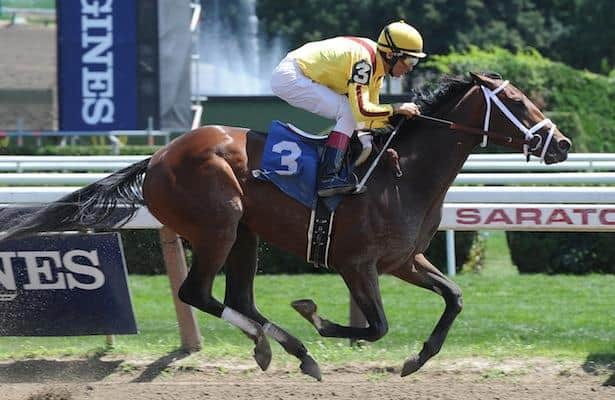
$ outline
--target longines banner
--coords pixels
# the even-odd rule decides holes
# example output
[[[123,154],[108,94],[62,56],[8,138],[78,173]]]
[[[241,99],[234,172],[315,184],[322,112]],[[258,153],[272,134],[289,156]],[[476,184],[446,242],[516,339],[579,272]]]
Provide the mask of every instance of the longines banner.
[[[58,84],[60,130],[74,130],[97,131],[120,129],[137,129],[137,63],[136,0],[64,0],[56,2],[58,29]]]
[[[81,335],[135,334],[137,330],[127,284],[126,268],[119,233],[89,234],[50,235],[0,243],[0,336],[56,336]]]

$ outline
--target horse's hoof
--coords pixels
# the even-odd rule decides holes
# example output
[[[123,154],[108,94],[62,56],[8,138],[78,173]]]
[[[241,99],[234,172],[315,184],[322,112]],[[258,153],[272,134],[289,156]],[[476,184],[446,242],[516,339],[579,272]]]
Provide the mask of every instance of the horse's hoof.
[[[312,377],[319,381],[323,380],[322,379],[320,369],[318,365],[312,357],[308,355],[305,355],[300,365],[300,368],[303,373]]]
[[[311,317],[317,310],[317,306],[312,300],[308,299],[304,299],[302,300],[297,300],[291,303],[291,306],[299,313],[306,318]]]
[[[420,362],[420,357],[417,355],[413,357],[406,360],[401,371],[401,377],[404,377],[413,373],[420,369],[422,367],[423,363]]]
[[[263,371],[267,370],[270,364],[272,358],[272,354],[271,349],[269,343],[264,334],[259,337],[259,338],[254,348],[254,358],[256,362],[261,369]]]

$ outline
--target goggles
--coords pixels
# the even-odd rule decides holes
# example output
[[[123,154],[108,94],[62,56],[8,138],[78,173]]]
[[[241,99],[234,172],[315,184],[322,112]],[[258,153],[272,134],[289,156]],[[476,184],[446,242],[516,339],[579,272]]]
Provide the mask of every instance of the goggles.
[[[407,55],[406,56],[402,56],[400,59],[405,65],[410,67],[411,66],[413,67],[417,65],[419,61],[419,58],[413,56]]]

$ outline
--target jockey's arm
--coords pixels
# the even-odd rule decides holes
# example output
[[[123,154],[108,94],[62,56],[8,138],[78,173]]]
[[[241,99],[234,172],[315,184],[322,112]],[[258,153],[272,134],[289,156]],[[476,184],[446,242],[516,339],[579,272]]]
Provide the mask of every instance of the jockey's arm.
[[[389,123],[389,117],[395,114],[401,114],[407,117],[413,117],[420,114],[420,109],[415,103],[409,102],[381,105],[378,101],[379,96],[376,96],[376,102],[370,98],[369,86],[351,82],[349,85],[348,96],[353,114],[358,122],[364,124],[366,128],[373,129],[381,128]]]
[[[376,128],[384,126],[388,123],[388,118],[394,114],[393,106],[389,104],[384,104],[382,105],[372,101],[370,98],[369,87],[366,85],[362,85],[351,81],[348,86],[348,98],[354,116],[357,122],[362,123],[369,127]]]

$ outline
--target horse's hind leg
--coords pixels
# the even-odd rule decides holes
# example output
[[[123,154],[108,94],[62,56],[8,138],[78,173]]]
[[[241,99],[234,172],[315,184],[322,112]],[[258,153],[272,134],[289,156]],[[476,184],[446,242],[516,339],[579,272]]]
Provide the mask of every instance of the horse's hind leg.
[[[253,284],[257,266],[257,255],[258,237],[246,227],[240,223],[237,232],[237,238],[225,264],[226,276],[226,288],[224,304],[238,311],[262,325],[264,332],[275,340],[290,354],[298,358],[301,362],[300,368],[302,372],[315,378],[321,380],[320,370],[317,363],[311,357],[302,342],[281,328],[272,323],[257,310],[254,300]]]
[[[223,319],[237,327],[255,342],[254,357],[261,370],[267,370],[271,360],[271,349],[261,325],[234,309],[221,303],[212,296],[212,288],[215,275],[222,267],[235,240],[235,229],[225,229],[217,232],[208,232],[210,235],[203,235],[203,241],[191,241],[193,252],[193,263],[186,279],[180,288],[178,295],[182,301],[210,314]],[[208,237],[216,240],[206,239]]]
[[[364,328],[347,326],[343,326],[320,317],[317,313],[317,305],[311,300],[299,300],[292,303],[293,307],[316,328],[320,335],[326,337],[337,337],[375,341],[384,336],[388,330],[388,325],[382,303],[378,280],[378,276],[375,266],[365,266],[339,271],[356,303],[368,322],[368,326]]]
[[[446,306],[442,315],[427,341],[424,344],[420,353],[406,360],[402,369],[401,375],[406,376],[416,371],[424,365],[427,360],[428,360],[439,352],[445,340],[449,330],[456,317],[461,311],[463,306],[461,289],[444,275],[434,266],[427,260],[423,254],[419,254],[414,257],[414,262],[410,261],[399,269],[391,272],[391,274],[405,281],[438,293],[444,298]]]

